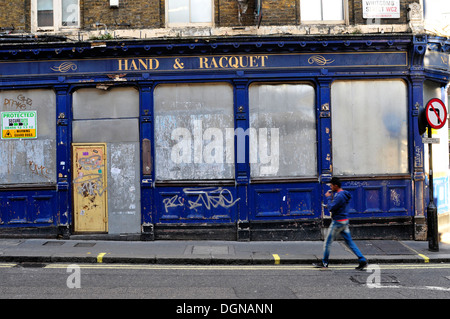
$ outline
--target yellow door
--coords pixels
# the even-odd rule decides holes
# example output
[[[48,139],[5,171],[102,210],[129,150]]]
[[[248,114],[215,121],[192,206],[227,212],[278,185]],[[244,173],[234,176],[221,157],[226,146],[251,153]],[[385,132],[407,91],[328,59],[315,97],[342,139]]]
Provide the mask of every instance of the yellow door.
[[[74,219],[74,228],[75,232],[107,232],[107,199],[106,144],[102,143],[93,143],[89,144],[73,144],[73,185]]]

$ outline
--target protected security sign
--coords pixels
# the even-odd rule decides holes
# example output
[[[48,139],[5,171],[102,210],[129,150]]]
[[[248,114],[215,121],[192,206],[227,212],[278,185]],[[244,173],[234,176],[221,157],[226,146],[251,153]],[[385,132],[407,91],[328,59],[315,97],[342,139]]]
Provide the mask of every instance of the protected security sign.
[[[1,112],[1,139],[22,139],[37,138],[37,111],[9,111],[7,112]]]

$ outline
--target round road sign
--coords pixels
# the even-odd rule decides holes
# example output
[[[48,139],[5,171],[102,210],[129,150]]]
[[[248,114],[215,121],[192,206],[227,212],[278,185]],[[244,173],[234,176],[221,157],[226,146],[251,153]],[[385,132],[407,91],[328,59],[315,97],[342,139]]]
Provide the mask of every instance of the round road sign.
[[[440,99],[434,98],[427,103],[425,111],[426,116],[428,124],[434,129],[438,129],[442,128],[445,124],[447,117],[447,111],[445,105]]]

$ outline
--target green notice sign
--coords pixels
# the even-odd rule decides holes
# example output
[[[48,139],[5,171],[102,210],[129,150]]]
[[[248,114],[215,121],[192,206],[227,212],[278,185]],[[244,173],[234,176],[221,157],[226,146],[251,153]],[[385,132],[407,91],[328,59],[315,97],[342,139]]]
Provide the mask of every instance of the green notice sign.
[[[37,111],[14,111],[10,112],[1,112],[1,139],[16,139],[33,138],[37,138]]]

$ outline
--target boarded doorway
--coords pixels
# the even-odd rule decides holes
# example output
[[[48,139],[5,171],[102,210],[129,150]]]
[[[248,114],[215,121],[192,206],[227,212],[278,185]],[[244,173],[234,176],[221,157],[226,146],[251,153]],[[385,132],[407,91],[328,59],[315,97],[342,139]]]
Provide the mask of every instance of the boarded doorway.
[[[106,91],[95,88],[85,88],[79,89],[73,93],[73,107],[72,140],[74,144],[95,145],[103,142],[107,151],[104,158],[105,167],[102,171],[108,183],[107,194],[107,220],[107,234],[140,234],[141,230],[140,197],[140,156],[139,133],[139,93],[136,89],[129,87],[117,87]]]
[[[73,178],[74,228],[75,232],[107,232],[108,228],[107,215],[107,202],[106,145],[105,143],[96,143],[94,144],[73,144]]]

